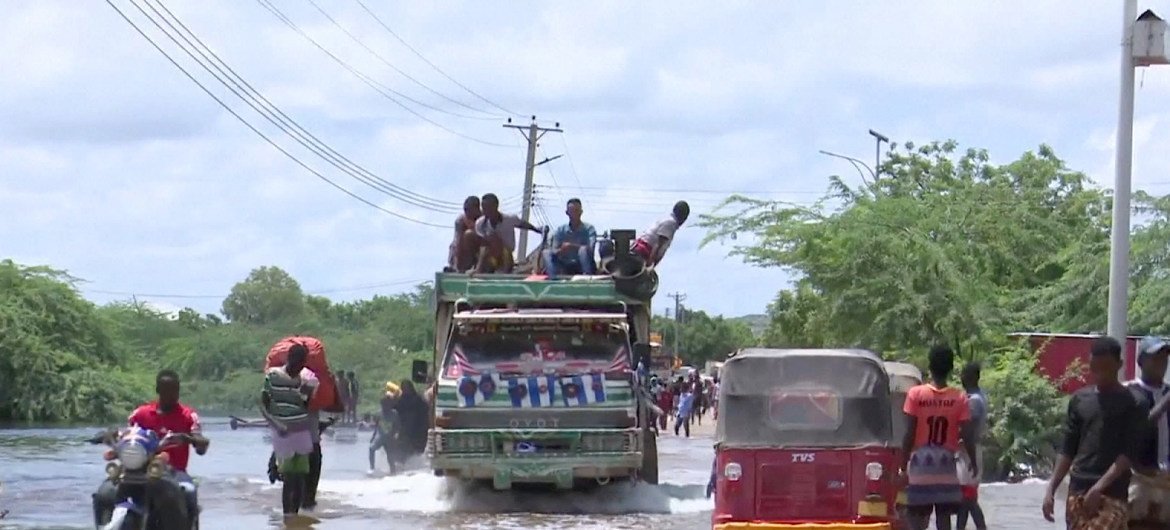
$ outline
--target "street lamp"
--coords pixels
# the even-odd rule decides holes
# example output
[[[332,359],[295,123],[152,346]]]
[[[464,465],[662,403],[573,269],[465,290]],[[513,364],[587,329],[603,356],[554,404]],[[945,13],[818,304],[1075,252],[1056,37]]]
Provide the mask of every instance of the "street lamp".
[[[873,169],[863,162],[855,158],[823,150],[818,150],[821,154],[837,158],[843,159],[850,162],[854,166],[862,180],[867,185],[871,183],[866,179],[866,175],[861,170],[862,166],[866,169],[875,182],[877,177]]]
[[[875,138],[876,143],[875,150],[875,163],[874,168],[875,172],[874,179],[877,179],[876,171],[880,171],[880,148],[882,143],[884,142],[888,144],[890,142],[889,138],[869,128],[868,133]]]
[[[1127,299],[1129,279],[1130,219],[1133,126],[1134,110],[1134,83],[1136,67],[1170,63],[1166,51],[1167,24],[1150,10],[1137,17],[1137,0],[1125,0],[1123,18],[1123,34],[1120,73],[1119,116],[1116,150],[1111,239],[1107,333],[1125,345],[1127,337]]]

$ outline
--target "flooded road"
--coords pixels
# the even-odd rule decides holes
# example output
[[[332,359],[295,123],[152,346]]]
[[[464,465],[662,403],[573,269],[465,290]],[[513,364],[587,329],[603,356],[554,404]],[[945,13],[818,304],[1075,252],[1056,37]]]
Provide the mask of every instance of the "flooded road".
[[[563,493],[518,491],[500,492],[454,485],[417,467],[397,477],[367,477],[366,432],[355,441],[324,440],[324,468],[316,516],[323,521],[313,527],[321,530],[473,528],[477,529],[600,528],[621,529],[652,528],[710,529],[711,501],[703,497],[713,454],[709,437],[680,438],[666,433],[660,440],[662,486],[617,485],[587,493]],[[11,513],[0,522],[0,529],[90,529],[89,496],[104,476],[103,449],[84,442],[97,428],[0,430],[0,509]],[[225,420],[207,419],[205,429],[213,442],[207,457],[192,456],[190,473],[199,479],[204,528],[244,530],[283,527],[279,513],[279,485],[270,485],[265,475],[269,448],[260,430],[230,431]],[[1009,485],[987,485],[980,492],[991,528],[1023,528],[1028,524],[1050,526],[1039,517],[1039,503],[1044,487],[1038,482]]]

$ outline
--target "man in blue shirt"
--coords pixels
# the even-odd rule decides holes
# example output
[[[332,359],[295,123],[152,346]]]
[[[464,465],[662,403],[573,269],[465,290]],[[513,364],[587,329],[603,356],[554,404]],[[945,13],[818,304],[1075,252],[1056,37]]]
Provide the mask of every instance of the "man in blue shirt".
[[[595,273],[595,265],[593,257],[593,243],[597,233],[592,225],[581,220],[583,211],[580,199],[572,198],[567,203],[566,213],[570,222],[559,227],[553,235],[550,247],[543,252],[543,260],[547,274],[551,277],[560,274],[580,274],[591,275]]]

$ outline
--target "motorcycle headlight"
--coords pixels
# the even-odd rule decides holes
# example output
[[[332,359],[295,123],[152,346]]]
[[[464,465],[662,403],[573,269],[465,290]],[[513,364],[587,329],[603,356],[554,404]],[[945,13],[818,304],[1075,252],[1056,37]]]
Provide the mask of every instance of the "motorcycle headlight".
[[[142,445],[133,443],[118,446],[117,455],[123,466],[128,469],[135,470],[141,469],[148,464],[150,456]]]
[[[114,462],[109,462],[106,467],[105,470],[109,479],[113,480],[118,478],[121,473],[121,467],[118,463]]]

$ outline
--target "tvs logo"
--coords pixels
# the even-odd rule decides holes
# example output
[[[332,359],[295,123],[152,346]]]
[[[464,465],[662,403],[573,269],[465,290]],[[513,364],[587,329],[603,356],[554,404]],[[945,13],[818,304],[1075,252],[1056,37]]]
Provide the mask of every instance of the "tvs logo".
[[[792,463],[811,463],[815,462],[815,453],[793,453],[792,456]]]

